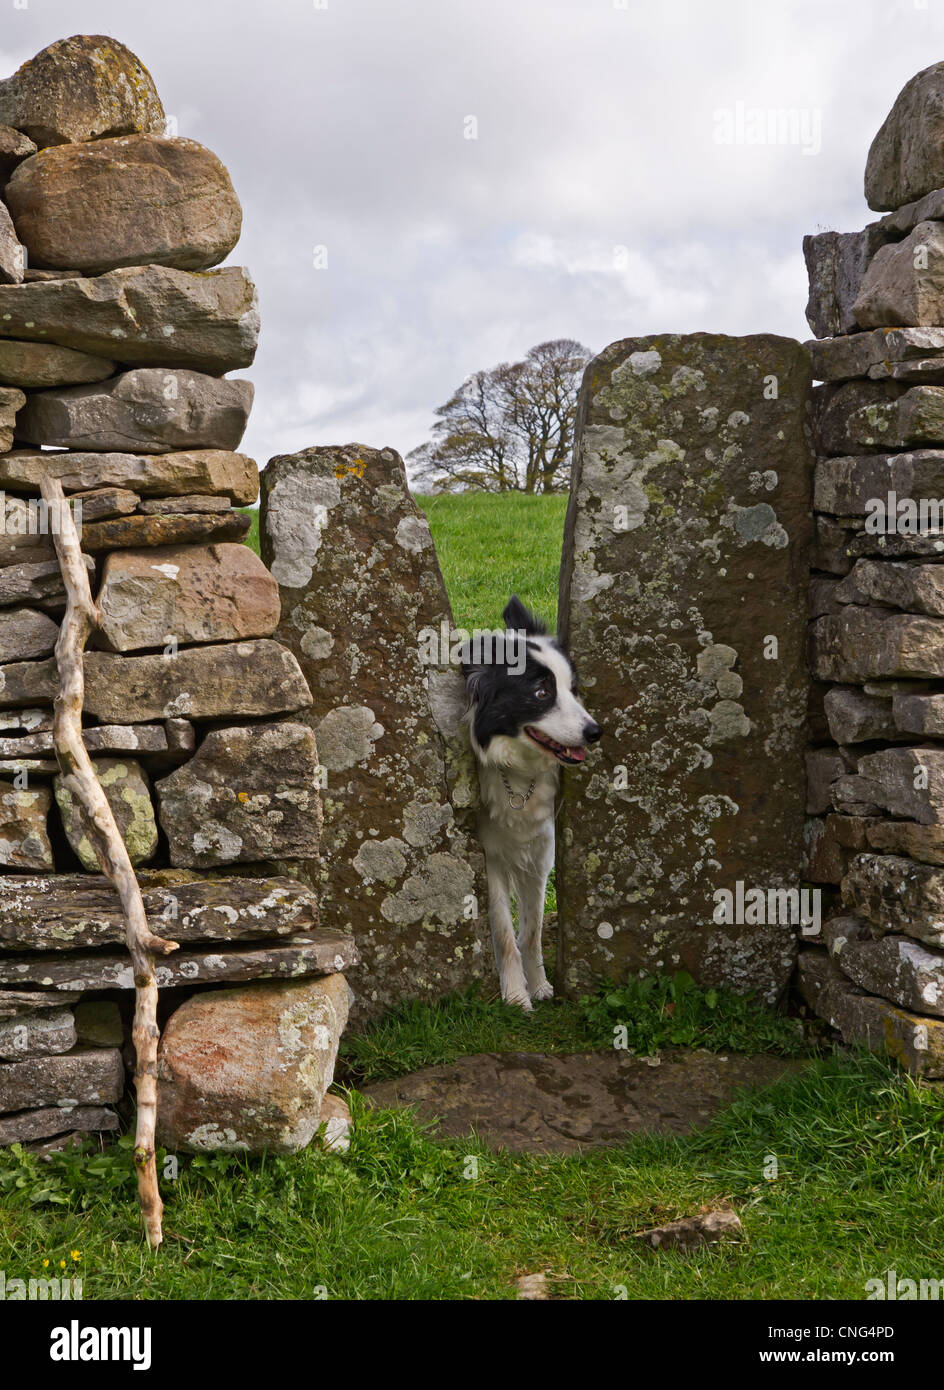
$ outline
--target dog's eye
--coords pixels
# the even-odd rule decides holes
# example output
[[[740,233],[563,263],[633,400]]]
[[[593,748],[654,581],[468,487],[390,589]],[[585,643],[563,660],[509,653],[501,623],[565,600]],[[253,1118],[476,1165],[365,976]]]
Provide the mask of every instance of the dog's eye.
[[[550,691],[546,685],[543,684],[538,686],[534,693],[536,698],[540,700],[546,700],[550,698]]]

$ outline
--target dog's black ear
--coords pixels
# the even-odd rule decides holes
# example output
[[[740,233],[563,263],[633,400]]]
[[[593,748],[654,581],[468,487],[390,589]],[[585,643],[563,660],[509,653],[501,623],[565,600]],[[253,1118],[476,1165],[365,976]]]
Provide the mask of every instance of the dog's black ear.
[[[515,594],[511,598],[504,610],[502,615],[506,630],[517,631],[522,631],[527,635],[545,635],[547,631],[546,626],[525,607],[519,597]]]

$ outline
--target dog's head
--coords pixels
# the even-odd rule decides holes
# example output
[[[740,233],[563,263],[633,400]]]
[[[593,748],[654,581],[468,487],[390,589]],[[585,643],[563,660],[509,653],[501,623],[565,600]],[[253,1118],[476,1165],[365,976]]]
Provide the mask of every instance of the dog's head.
[[[515,594],[502,613],[505,625],[504,644],[497,644],[487,660],[477,651],[463,667],[470,701],[469,721],[473,746],[480,759],[502,765],[534,766],[550,759],[565,765],[578,765],[586,759],[587,745],[598,740],[602,731],[576,697],[576,673],[567,654]]]

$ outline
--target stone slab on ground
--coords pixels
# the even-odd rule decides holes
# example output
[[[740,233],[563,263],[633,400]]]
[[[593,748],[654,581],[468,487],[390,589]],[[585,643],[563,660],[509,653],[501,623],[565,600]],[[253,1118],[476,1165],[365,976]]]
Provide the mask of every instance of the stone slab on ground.
[[[573,482],[565,527],[558,628],[583,676],[586,707],[605,729],[584,770],[565,772],[558,824],[557,892],[564,932],[556,988],[579,993],[597,976],[686,968],[698,981],[777,998],[794,968],[795,931],[790,928],[715,924],[716,893],[737,883],[798,887],[802,872],[804,787],[793,771],[805,753],[808,681],[803,652],[808,578],[811,386],[809,357],[797,342],[773,336],[693,335],[632,338],[610,345],[586,369],[578,409]],[[765,659],[765,639],[777,634],[778,659]]]
[[[864,992],[850,982],[823,950],[811,949],[801,953],[798,963],[800,993],[815,1014],[830,1023],[849,1045],[861,1044],[876,1052],[887,1052],[912,1074],[934,1079],[944,1078],[944,1021],[930,1016],[921,1016],[900,1008],[886,1000]]]
[[[357,963],[358,957],[353,937],[317,928],[296,939],[281,944],[178,951],[158,962],[155,973],[159,989],[203,983],[235,983],[256,979],[297,978],[341,973]],[[44,988],[87,991],[107,989],[134,989],[134,980],[127,953],[78,954],[65,952],[58,956],[38,952],[31,956],[0,955],[0,985],[40,985]],[[168,936],[172,936],[171,923],[167,922]]]
[[[332,1082],[339,1042],[349,1013],[349,988],[343,975],[337,973],[325,979],[266,984],[194,995],[172,1014],[164,1028],[158,1052],[158,1142],[173,1150],[288,1154],[310,1144],[319,1125],[325,1093]]]
[[[315,701],[304,717],[315,731],[319,760],[326,773],[319,895],[323,923],[354,930],[364,960],[357,979],[355,1017],[374,1016],[404,997],[437,998],[491,971],[483,858],[473,830],[478,781],[462,716],[467,697],[461,671],[447,659],[424,665],[423,648],[451,627],[451,614],[428,523],[409,494],[403,462],[393,450],[354,445],[313,449],[272,459],[262,477],[261,553],[280,586],[282,616],[277,635],[295,653]]]
[[[181,942],[225,942],[306,934],[317,925],[317,901],[309,888],[286,876],[252,877],[229,875],[214,878],[177,870],[144,870],[138,875],[149,920],[166,936]],[[125,925],[117,895],[107,879],[86,874],[59,874],[38,876],[0,875],[0,948],[17,951],[67,951],[122,943],[125,938]]]
[[[683,1135],[704,1127],[728,1103],[737,1087],[769,1085],[802,1069],[802,1063],[764,1055],[715,1054],[680,1050],[666,1050],[657,1061],[617,1052],[557,1055],[536,1053],[474,1054],[441,1066],[428,1067],[402,1077],[361,1087],[361,1092],[375,1107],[415,1107],[423,1121],[437,1122],[437,1138],[463,1138],[474,1129],[490,1147],[537,1153],[578,1153],[589,1148],[617,1145],[640,1133]]]
[[[0,1064],[0,1113],[52,1106],[99,1105],[120,1099],[124,1090],[125,1072],[120,1050],[78,1048],[70,1052],[52,1056],[43,1056]]]

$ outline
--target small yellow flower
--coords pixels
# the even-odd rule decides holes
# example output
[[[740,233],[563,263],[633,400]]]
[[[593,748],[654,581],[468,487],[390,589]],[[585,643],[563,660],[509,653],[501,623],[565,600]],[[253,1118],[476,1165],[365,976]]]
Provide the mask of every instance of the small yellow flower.
[[[66,1267],[66,1261],[62,1258],[59,1263],[61,1269]]]
[[[50,1262],[48,1258],[42,1259],[42,1264],[44,1268],[48,1268]]]
[[[77,1250],[72,1250],[70,1253],[71,1257],[74,1262],[77,1262],[81,1260],[81,1253]]]

